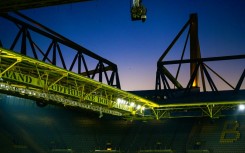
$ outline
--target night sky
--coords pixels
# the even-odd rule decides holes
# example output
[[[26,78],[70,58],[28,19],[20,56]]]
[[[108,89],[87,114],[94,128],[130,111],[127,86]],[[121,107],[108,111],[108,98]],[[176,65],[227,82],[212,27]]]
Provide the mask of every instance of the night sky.
[[[131,21],[130,12],[130,0],[96,0],[94,1],[70,4],[27,10],[21,12],[46,26],[99,55],[113,62],[118,66],[121,85],[123,90],[143,90],[155,88],[156,67],[157,61],[162,54],[189,18],[190,13],[197,13],[199,23],[199,38],[202,57],[208,57],[232,55],[245,54],[245,0],[143,0],[143,4],[147,9],[147,20],[143,23],[140,21]],[[218,62],[210,65],[235,86],[244,68],[245,60],[238,60],[234,62]],[[167,57],[166,60],[180,59],[182,49],[184,44],[186,33],[180,41]],[[4,20],[0,18],[0,31],[1,37],[9,35],[11,30],[4,24]],[[187,83],[184,78],[189,77],[189,70],[183,71],[181,76],[183,81]],[[3,43],[8,40],[2,40]],[[189,58],[187,53],[186,59]],[[221,88],[226,88],[221,85]],[[243,82],[243,89],[245,87]]]

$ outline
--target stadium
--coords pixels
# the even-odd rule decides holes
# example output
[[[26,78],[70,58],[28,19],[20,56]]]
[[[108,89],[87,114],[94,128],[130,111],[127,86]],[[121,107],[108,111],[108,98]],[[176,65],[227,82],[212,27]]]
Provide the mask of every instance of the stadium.
[[[245,153],[245,96],[244,83],[245,73],[244,64],[245,54],[202,58],[198,36],[198,17],[196,13],[192,13],[157,62],[155,86],[155,90],[143,90],[125,91],[121,89],[117,65],[54,31],[42,24],[17,11],[25,9],[70,3],[64,0],[33,1],[29,0],[21,4],[20,0],[13,0],[6,2],[0,2],[0,19],[16,29],[10,32],[16,32],[9,48],[5,43],[10,41],[0,32],[0,152],[5,153]],[[241,68],[236,77],[230,83],[214,69],[218,62],[222,64],[227,62],[238,61]],[[134,0],[131,9],[131,17],[133,22],[141,21],[146,22],[146,9],[140,1]],[[172,49],[182,37],[183,43],[180,54],[180,59],[169,60],[165,57],[171,53]],[[182,82],[187,72],[190,77]],[[74,0],[72,2],[84,2],[88,0]],[[181,69],[189,69],[183,75]],[[222,91],[223,83],[227,88]],[[90,67],[91,62],[95,65]],[[232,65],[228,64],[227,69]]]

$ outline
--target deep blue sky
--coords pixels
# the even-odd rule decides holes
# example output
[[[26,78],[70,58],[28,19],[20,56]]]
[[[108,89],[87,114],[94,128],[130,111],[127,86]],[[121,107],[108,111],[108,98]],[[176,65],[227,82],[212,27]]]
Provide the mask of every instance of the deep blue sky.
[[[127,90],[133,90],[154,89],[155,83],[156,64],[158,59],[188,19],[191,13],[197,13],[199,20],[199,38],[202,57],[206,57],[230,55],[245,54],[245,0],[143,0],[143,4],[147,9],[147,19],[145,23],[138,21],[131,21],[130,14],[130,0],[94,0],[96,1],[69,4],[21,11],[24,14],[36,20],[59,33],[99,55],[117,64],[118,65],[119,73],[122,89]],[[229,68],[221,62],[214,65],[214,69],[225,74],[224,78],[231,81],[235,85],[245,66],[244,60],[240,60],[234,64],[228,64]],[[183,41],[180,41],[180,51],[174,51],[166,59],[180,59],[180,52],[183,46]],[[182,72],[185,76],[189,76],[189,72]],[[4,32],[1,27],[1,32]]]

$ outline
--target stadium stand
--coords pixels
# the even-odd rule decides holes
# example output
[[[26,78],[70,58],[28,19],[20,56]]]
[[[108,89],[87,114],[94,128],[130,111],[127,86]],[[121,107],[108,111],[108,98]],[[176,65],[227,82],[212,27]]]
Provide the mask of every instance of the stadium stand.
[[[243,116],[234,116],[223,118],[214,119],[206,118],[185,118],[142,121],[126,120],[105,115],[99,119],[99,114],[93,112],[81,110],[69,107],[50,105],[43,107],[38,107],[34,101],[1,94],[0,97],[0,150],[4,153],[31,153],[35,152],[40,153],[90,153],[95,152],[106,153],[110,152],[137,153],[193,153],[244,153],[245,149],[245,139],[243,135],[245,130],[245,121]]]

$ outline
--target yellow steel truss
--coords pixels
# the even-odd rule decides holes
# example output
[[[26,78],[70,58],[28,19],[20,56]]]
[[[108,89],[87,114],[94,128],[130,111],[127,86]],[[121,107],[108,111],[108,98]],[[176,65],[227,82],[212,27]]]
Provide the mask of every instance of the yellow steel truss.
[[[33,96],[37,98],[42,98],[46,100],[51,100],[55,102],[60,102],[66,105],[79,106],[87,108],[93,107],[93,110],[100,111],[107,113],[113,112],[110,114],[117,115],[122,115],[131,114],[144,115],[143,110],[146,109],[152,109],[159,106],[159,105],[151,101],[130,93],[113,87],[94,80],[90,79],[78,74],[32,58],[8,50],[0,47],[0,59],[1,57],[0,76],[2,80],[0,89],[12,89],[9,92],[14,90],[14,92],[18,91],[28,95],[29,96]]]
[[[9,93],[15,93],[36,99],[42,99],[48,102],[49,101],[63,104],[64,105],[74,106],[119,116],[124,116],[137,119],[138,115],[142,119],[152,119],[171,118],[170,113],[174,111],[190,111],[198,109],[202,111],[204,116],[208,116],[212,118],[220,116],[220,110],[233,108],[240,104],[245,104],[244,98],[239,100],[228,101],[219,101],[193,102],[183,101],[182,103],[162,104],[161,105],[136,95],[102,83],[72,72],[38,60],[8,50],[0,47],[0,90]],[[150,110],[151,114],[145,114],[144,109]]]

